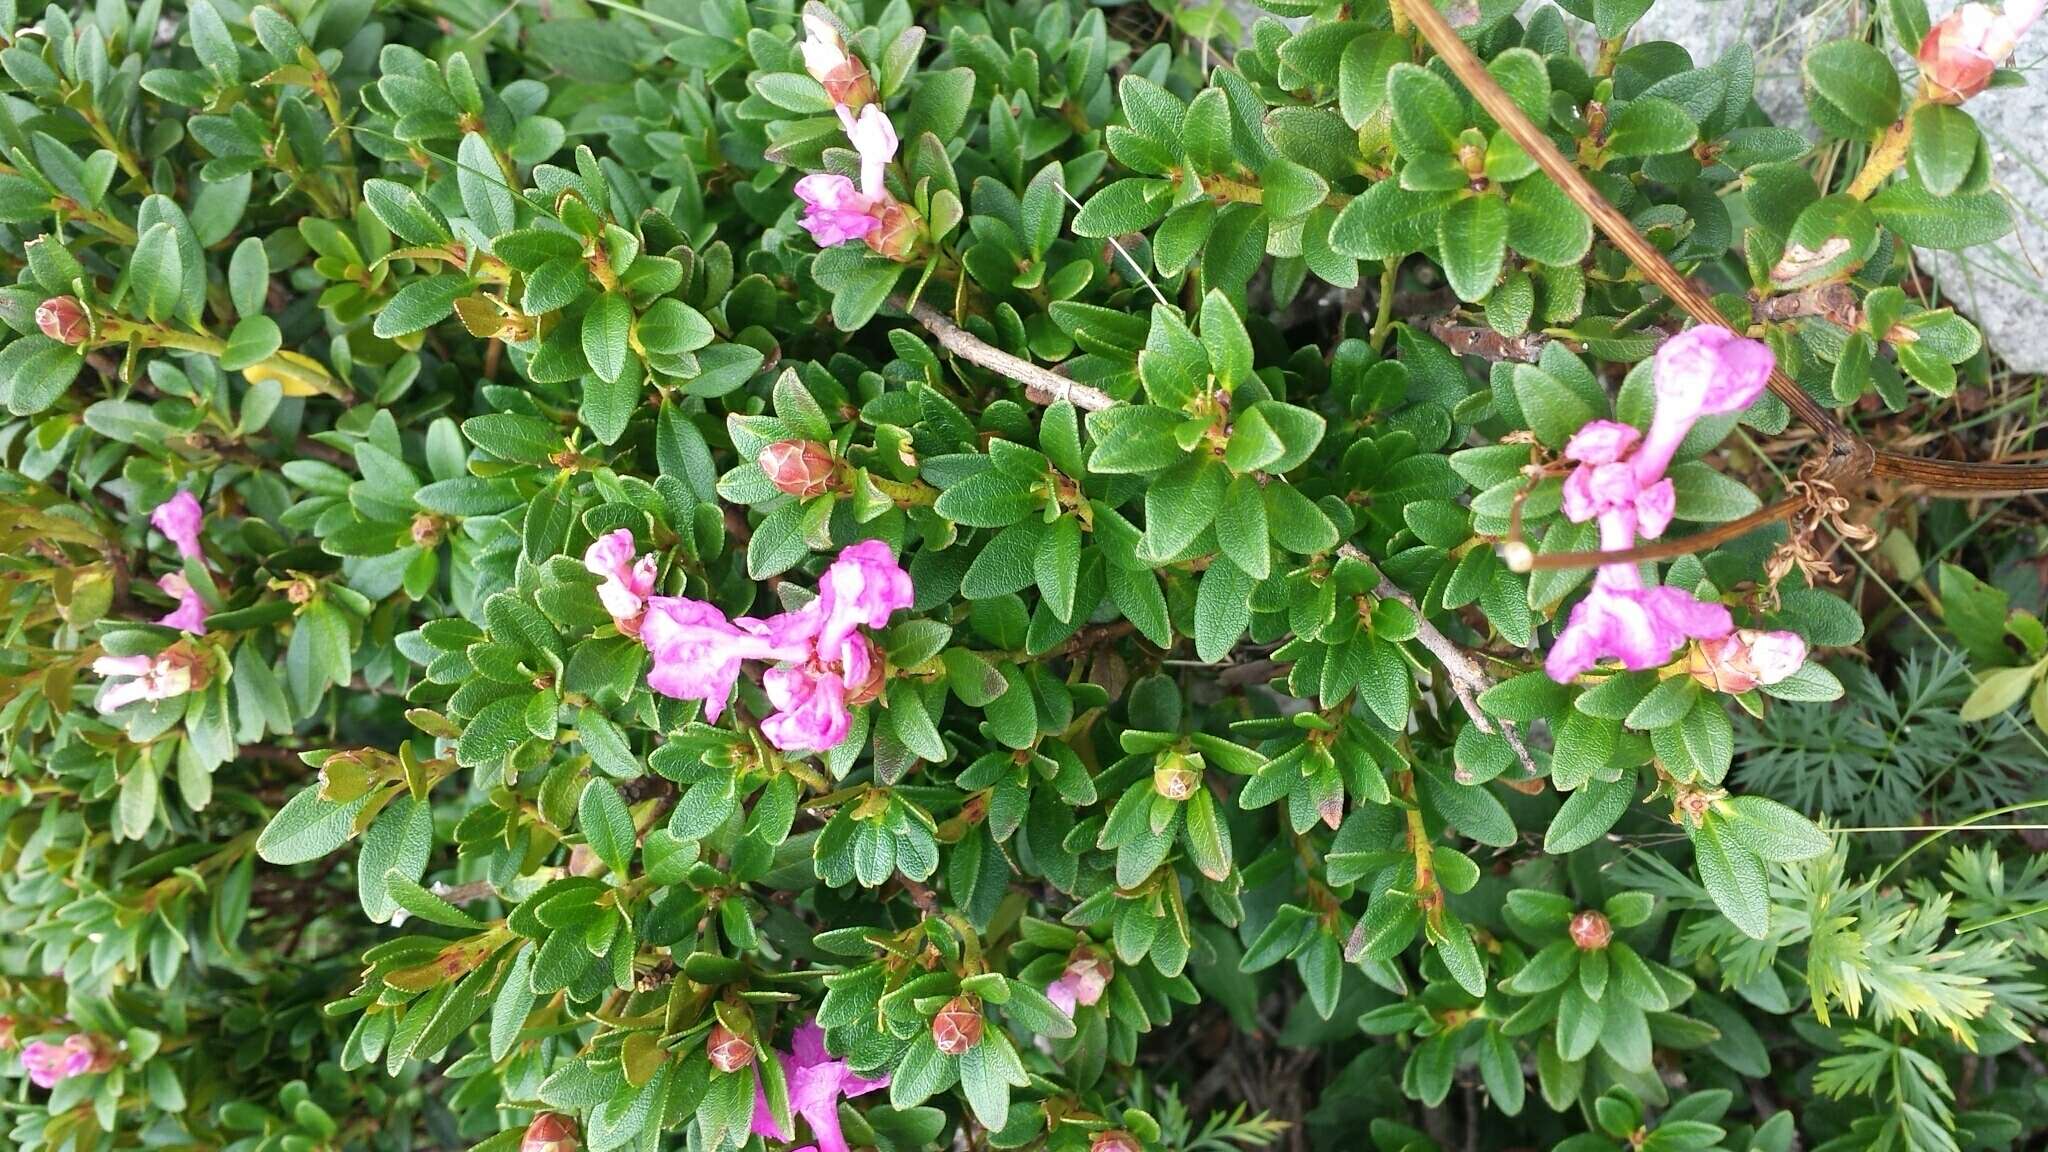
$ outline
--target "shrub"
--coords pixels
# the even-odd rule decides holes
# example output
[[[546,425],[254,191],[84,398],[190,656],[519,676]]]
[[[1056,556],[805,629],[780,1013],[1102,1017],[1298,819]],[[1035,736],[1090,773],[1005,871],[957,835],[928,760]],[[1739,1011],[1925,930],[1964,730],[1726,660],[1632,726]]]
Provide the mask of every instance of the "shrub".
[[[1627,42],[1647,4],[1336,5],[1270,0],[1227,65],[1212,53],[1220,11],[1069,3],[492,5],[202,0],[24,12],[0,0],[0,250],[15,282],[0,290],[0,549],[7,615],[0,1047],[12,1050],[11,1142],[25,1149],[1043,1148],[1059,1152],[1264,1146],[1298,1123],[1324,1148],[1464,1147],[1993,1148],[2043,1120],[2021,1045],[2041,1023],[2041,869],[1986,845],[1887,858],[1814,821],[1912,818],[1943,767],[1942,816],[2034,801],[1962,732],[1990,718],[2004,747],[2042,748],[2006,711],[2025,698],[2048,728],[2040,621],[1958,567],[1942,570],[1943,617],[1978,669],[1916,656],[1901,690],[1856,663],[1867,607],[1827,588],[1876,535],[1853,503],[1873,478],[1979,491],[2048,488],[2035,468],[1913,459],[1855,420],[1939,403],[1986,369],[1979,334],[1907,275],[1909,249],[1994,241],[2012,224],[1965,101],[2005,82],[2025,3],[1931,20],[1917,0],[1893,0],[1866,35],[1817,45],[1801,65],[1821,148],[1757,110],[1746,48],[1699,67],[1674,44]],[[1875,726],[1932,709],[1954,749],[1891,788]],[[1291,1110],[1188,1065],[1297,1048]],[[1773,1114],[1743,1078],[1824,1101]],[[1885,49],[1919,49],[1910,89]]]

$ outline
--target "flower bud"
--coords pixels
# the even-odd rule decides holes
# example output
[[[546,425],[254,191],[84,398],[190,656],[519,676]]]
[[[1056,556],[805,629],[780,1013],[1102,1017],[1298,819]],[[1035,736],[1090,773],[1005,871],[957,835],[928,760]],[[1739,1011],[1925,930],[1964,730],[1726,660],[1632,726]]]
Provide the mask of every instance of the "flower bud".
[[[575,1124],[569,1118],[556,1113],[546,1112],[536,1116],[527,1129],[520,1145],[520,1152],[576,1152],[580,1145]]]
[[[13,1051],[17,1046],[17,1027],[15,1019],[10,1015],[0,1014],[0,1052]]]
[[[749,1041],[733,1032],[722,1023],[717,1023],[712,1027],[707,1040],[707,1054],[713,1067],[722,1073],[733,1073],[752,1065],[754,1058],[754,1049]]]
[[[1096,1133],[1091,1137],[1089,1152],[1142,1152],[1139,1143],[1131,1133],[1121,1130],[1109,1130]]]
[[[932,1020],[932,1034],[938,1050],[948,1055],[959,1056],[976,1047],[981,1041],[985,1027],[978,998],[968,995],[953,997]]]
[[[1569,924],[1569,934],[1575,946],[1583,951],[1598,951],[1606,948],[1612,940],[1612,927],[1606,916],[1599,911],[1587,909],[1580,911],[1573,916]]]
[[[827,491],[831,486],[836,469],[831,453],[823,445],[807,440],[786,440],[769,444],[762,448],[757,458],[757,465],[779,491],[804,499],[814,497]]]
[[[422,548],[434,548],[441,542],[443,531],[443,525],[440,518],[431,513],[422,512],[415,515],[410,526],[410,535],[414,544]]]
[[[1960,104],[1983,90],[1988,84],[1999,60],[1986,49],[1996,36],[1997,16],[1987,5],[1966,2],[1934,26],[1923,40],[1917,55],[1926,98],[1939,104]]]
[[[1153,775],[1153,786],[1158,795],[1166,799],[1177,802],[1185,801],[1193,796],[1200,783],[1200,775],[1191,765],[1186,757],[1173,753],[1161,760],[1155,768]]]
[[[923,220],[912,208],[891,199],[871,210],[880,223],[863,237],[863,241],[876,253],[900,262],[907,262],[922,240]]]
[[[856,112],[874,99],[875,89],[870,74],[860,60],[850,55],[838,30],[829,23],[811,14],[806,14],[802,19],[806,37],[798,45],[808,73],[823,86],[834,105]]]
[[[76,298],[66,295],[45,300],[36,309],[36,322],[43,335],[62,344],[77,347],[89,338],[90,326],[89,319],[84,307]]]
[[[1739,695],[1760,685],[1775,684],[1792,675],[1804,662],[1807,652],[1804,640],[1793,632],[1740,629],[1726,636],[1699,641],[1688,658],[1686,671],[1708,689]]]

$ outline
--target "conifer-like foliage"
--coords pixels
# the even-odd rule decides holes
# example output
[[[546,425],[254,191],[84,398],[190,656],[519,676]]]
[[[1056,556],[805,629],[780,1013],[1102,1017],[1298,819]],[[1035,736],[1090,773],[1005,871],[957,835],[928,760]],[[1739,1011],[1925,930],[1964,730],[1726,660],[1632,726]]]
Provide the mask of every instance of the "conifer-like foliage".
[[[1911,257],[2000,240],[2013,220],[1969,102],[1998,99],[2039,0],[1939,14],[1891,0],[1801,56],[1809,130],[1771,124],[1753,98],[1760,61],[1743,46],[1711,61],[1632,33],[1648,2],[1271,1],[1248,28],[1221,6],[1037,0],[122,1],[0,4],[0,1143],[29,1152],[576,1152],[1440,1150],[1953,1152],[2019,1146],[2048,1128],[2037,1041],[2048,1018],[2048,868],[2034,849],[2048,759],[2038,504],[1981,497],[2048,489],[2023,429],[1960,418],[2012,383]]]

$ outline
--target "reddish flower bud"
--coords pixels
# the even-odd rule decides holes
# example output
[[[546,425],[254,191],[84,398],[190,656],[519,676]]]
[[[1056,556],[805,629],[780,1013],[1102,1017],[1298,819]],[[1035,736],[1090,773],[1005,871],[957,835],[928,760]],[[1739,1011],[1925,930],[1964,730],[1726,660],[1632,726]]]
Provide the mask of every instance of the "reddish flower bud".
[[[1688,657],[1687,672],[1708,689],[1734,694],[1745,692],[1758,686],[1778,683],[1795,673],[1805,661],[1807,650],[1804,640],[1795,633],[1784,631],[1764,632],[1742,628],[1726,636],[1700,641]]]
[[[1141,1152],[1141,1146],[1131,1133],[1121,1130],[1110,1130],[1096,1133],[1092,1136],[1088,1152]]]
[[[16,1047],[18,1042],[16,1032],[16,1020],[10,1015],[0,1015],[0,1052],[13,1051]]]
[[[816,442],[805,440],[786,440],[767,445],[759,453],[757,464],[779,491],[806,499],[822,494],[830,488],[836,471],[836,465],[828,449]]]
[[[2043,12],[2042,0],[2008,0],[1999,11],[1974,1],[1959,6],[1931,29],[1918,50],[1925,98],[1938,103],[1959,104],[1982,91],[1989,84],[1993,71],[2012,54],[2019,40]]]
[[[834,104],[856,110],[873,101],[875,94],[875,87],[868,69],[856,58],[848,57],[844,62],[833,67],[817,78]]]
[[[944,1054],[959,1056],[976,1047],[981,1041],[985,1027],[978,998],[964,994],[949,1001],[932,1020],[932,1033],[936,1046]]]
[[[1998,62],[1984,51],[1984,41],[1990,30],[1993,13],[1984,5],[1972,3],[1960,6],[1931,29],[1919,48],[1918,59],[1926,95],[1932,101],[1945,104],[1960,104],[1983,90],[1988,84]]]
[[[721,1023],[717,1023],[711,1030],[707,1040],[707,1054],[713,1067],[723,1073],[733,1073],[752,1065],[754,1058],[754,1049],[749,1041],[733,1032]]]
[[[907,262],[923,239],[923,221],[916,211],[892,199],[872,210],[880,223],[863,237],[863,241],[875,252],[896,261]]]
[[[75,298],[67,295],[44,300],[36,310],[37,325],[43,335],[64,345],[77,346],[87,341],[90,329],[89,319],[83,305]]]
[[[1612,928],[1610,922],[1601,912],[1589,909],[1580,911],[1573,916],[1569,925],[1569,934],[1575,946],[1584,951],[1594,951],[1605,949],[1612,940]]]
[[[410,535],[415,545],[424,548],[435,548],[442,539],[443,524],[440,518],[430,513],[422,512],[415,515],[410,526]]]
[[[537,1115],[527,1129],[520,1146],[520,1152],[575,1152],[580,1146],[576,1126],[571,1119],[556,1113],[549,1112]]]

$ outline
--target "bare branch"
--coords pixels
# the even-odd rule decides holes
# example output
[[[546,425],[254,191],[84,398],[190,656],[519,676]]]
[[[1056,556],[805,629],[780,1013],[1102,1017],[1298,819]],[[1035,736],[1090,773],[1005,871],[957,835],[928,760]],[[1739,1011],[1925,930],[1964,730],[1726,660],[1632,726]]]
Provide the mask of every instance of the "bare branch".
[[[1118,401],[1101,390],[1075,382],[990,345],[955,324],[940,311],[922,300],[909,304],[899,298],[891,302],[904,309],[933,335],[945,350],[956,356],[1024,385],[1029,398],[1036,403],[1049,404],[1062,399],[1085,411],[1100,411],[1115,406]]]

